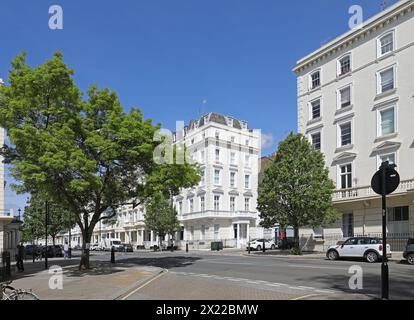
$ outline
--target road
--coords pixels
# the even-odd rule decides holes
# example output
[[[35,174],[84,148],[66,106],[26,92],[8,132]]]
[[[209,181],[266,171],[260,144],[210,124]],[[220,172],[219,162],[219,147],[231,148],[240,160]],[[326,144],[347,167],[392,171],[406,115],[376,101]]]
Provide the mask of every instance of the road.
[[[245,256],[240,253],[180,252],[138,252],[126,254],[117,253],[117,261],[125,263],[162,267],[167,271],[146,285],[130,293],[126,298],[143,300],[148,299],[170,299],[175,300],[188,299],[217,300],[234,299],[267,299],[272,300],[283,299],[374,299],[380,296],[380,273],[381,263],[371,264],[360,261],[329,261],[325,259],[303,258],[299,257],[251,256]],[[414,299],[414,267],[402,263],[390,262],[390,299]],[[349,281],[352,274],[348,270],[353,266],[360,266],[363,272],[362,283],[363,289],[357,290],[350,290]],[[96,254],[92,259],[98,259],[107,258],[107,254]]]

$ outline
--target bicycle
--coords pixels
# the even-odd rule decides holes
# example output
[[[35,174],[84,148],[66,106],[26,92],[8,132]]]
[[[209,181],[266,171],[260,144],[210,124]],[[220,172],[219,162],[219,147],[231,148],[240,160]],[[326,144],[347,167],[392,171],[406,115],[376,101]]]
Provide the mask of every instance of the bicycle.
[[[10,286],[11,282],[13,281],[7,281],[9,282],[0,283],[0,300],[40,300],[39,297],[30,290],[16,289]]]

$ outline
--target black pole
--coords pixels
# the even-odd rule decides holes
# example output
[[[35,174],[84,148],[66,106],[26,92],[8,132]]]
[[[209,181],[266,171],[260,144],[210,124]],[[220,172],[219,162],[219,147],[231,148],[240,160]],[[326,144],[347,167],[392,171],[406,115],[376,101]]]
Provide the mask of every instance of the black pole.
[[[263,245],[262,252],[265,253],[266,252],[265,243],[265,239],[263,239]]]
[[[45,269],[48,269],[48,246],[47,242],[48,236],[48,228],[47,230],[48,224],[48,214],[49,216],[48,207],[48,202],[46,199],[45,206]]]
[[[35,242],[34,239],[34,227],[32,227],[32,260],[34,264],[35,262],[35,258],[36,252],[34,242]]]
[[[71,245],[71,240],[72,236],[71,236],[72,220],[71,218],[72,216],[71,212],[69,215],[69,235],[68,250],[69,248],[68,253],[68,257],[70,260],[72,256],[71,254],[72,250]]]
[[[382,299],[389,300],[389,268],[388,268],[386,232],[387,232],[386,225],[387,221],[386,192],[386,169],[388,166],[388,162],[384,162],[381,166],[381,176],[382,184],[381,182],[382,192],[382,238],[383,250],[381,271],[382,289]]]

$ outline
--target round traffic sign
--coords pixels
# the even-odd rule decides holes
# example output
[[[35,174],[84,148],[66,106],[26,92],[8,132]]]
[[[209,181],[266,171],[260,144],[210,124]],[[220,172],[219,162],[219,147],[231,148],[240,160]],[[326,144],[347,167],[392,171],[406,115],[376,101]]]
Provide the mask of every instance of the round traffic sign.
[[[392,167],[386,167],[386,171],[385,174],[386,178],[385,189],[385,194],[388,195],[395,191],[398,187],[400,183],[400,177],[397,171]],[[382,170],[378,170],[372,178],[371,185],[372,188],[377,194],[382,195]]]

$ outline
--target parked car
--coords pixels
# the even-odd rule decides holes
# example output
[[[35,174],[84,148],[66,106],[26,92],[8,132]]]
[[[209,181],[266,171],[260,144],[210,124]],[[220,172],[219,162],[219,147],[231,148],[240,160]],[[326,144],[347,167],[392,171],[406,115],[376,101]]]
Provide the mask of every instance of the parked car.
[[[56,252],[55,251],[55,247],[51,245],[49,246],[48,244],[47,249],[47,257],[50,258],[55,257]],[[43,246],[41,250],[42,254],[41,252],[43,258],[46,257],[46,246]]]
[[[36,256],[40,256],[41,252],[41,248],[39,246],[35,245],[26,245],[25,248],[25,252],[26,256],[33,256],[33,252],[35,255]]]
[[[403,257],[407,260],[410,265],[414,265],[414,238],[410,238],[412,239],[408,239],[406,247],[403,253]]]
[[[63,247],[60,245],[55,245],[54,248],[54,256],[57,257],[62,257],[64,256]]]
[[[73,250],[80,250],[83,248],[79,245],[75,245],[73,248]]]
[[[374,263],[382,259],[383,251],[383,247],[381,238],[369,237],[354,237],[348,239],[341,244],[334,245],[329,247],[326,255],[329,260],[337,260],[343,258],[362,258],[370,263]],[[387,257],[392,257],[391,249],[389,244],[387,244]]]
[[[132,245],[131,244],[123,243],[122,243],[124,250],[124,252],[133,252],[134,250]]]
[[[90,251],[100,251],[102,250],[101,246],[97,243],[93,244],[90,246]]]
[[[250,245],[250,249],[259,251],[263,249],[263,240],[265,243],[265,249],[267,249],[274,250],[276,247],[276,245],[274,241],[270,239],[255,239],[251,241],[250,240],[249,247]]]

